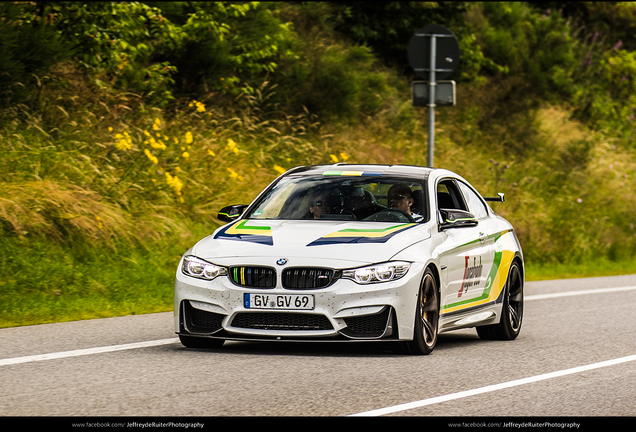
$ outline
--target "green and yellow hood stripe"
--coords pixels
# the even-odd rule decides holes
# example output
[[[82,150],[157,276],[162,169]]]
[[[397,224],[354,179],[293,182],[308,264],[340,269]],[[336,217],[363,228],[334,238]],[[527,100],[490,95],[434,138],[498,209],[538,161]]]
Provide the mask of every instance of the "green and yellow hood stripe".
[[[417,225],[416,223],[409,223],[405,224],[401,224],[381,229],[344,229],[326,235],[308,244],[307,246],[326,245],[332,244],[353,243],[384,243],[397,234]]]
[[[217,233],[214,238],[217,239],[243,241],[252,242],[267,245],[273,245],[273,241],[271,227],[258,225],[247,225],[248,220],[240,220],[235,223],[228,226]]]

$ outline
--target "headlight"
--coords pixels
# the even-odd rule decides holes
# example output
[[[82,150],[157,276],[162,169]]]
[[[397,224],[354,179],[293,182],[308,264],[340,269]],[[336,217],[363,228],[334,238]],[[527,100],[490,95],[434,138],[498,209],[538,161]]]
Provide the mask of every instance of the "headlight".
[[[197,278],[208,280],[212,280],[218,276],[227,275],[227,269],[224,267],[218,266],[201,259],[194,256],[186,256],[183,261],[182,268],[182,272],[186,275]]]
[[[397,261],[395,262],[388,262],[360,268],[344,270],[342,273],[342,277],[355,281],[356,283],[363,284],[386,282],[402,278],[408,271],[410,267],[410,263],[406,262]]]

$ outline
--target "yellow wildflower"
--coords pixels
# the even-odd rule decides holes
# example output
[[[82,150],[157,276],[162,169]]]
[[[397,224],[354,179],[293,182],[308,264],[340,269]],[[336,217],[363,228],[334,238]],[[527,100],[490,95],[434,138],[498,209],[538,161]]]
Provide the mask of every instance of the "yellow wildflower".
[[[233,152],[237,155],[239,154],[239,150],[236,143],[231,139],[228,139],[228,142],[226,147],[228,151],[232,151]]]
[[[150,161],[151,160],[154,164],[158,164],[158,158],[151,153],[148,149],[145,149],[144,152]]]
[[[208,150],[208,154],[213,157],[217,156],[216,155],[215,152],[211,151],[213,150]]]
[[[101,222],[101,218],[99,216],[95,216],[95,218],[98,223],[98,228],[101,229],[103,228],[103,223]]]
[[[108,127],[108,131],[111,132],[113,131],[113,128],[112,127]]]
[[[176,195],[180,196],[183,185],[182,181],[176,176],[169,175],[171,174],[167,172],[165,174],[167,183],[173,190],[176,194]]]
[[[284,174],[286,171],[286,169],[278,165],[274,165],[274,170],[278,172],[280,174]]]
[[[193,142],[193,137],[191,132],[187,132],[185,136],[186,144],[189,144]]]
[[[183,152],[182,155],[183,158],[188,159],[190,156],[188,152],[186,151],[187,152]]]
[[[342,152],[339,154],[340,158],[344,161],[346,161],[350,158],[349,157],[346,153]]]
[[[130,150],[132,147],[132,139],[128,133],[124,131],[124,134],[119,134],[119,133],[115,135],[116,140],[115,146],[120,150]]]
[[[151,136],[148,141],[152,148],[161,150],[165,150],[167,148],[165,144],[160,140],[159,141],[155,140],[155,138]]]
[[[237,172],[230,168],[227,168],[227,170],[230,174],[229,175],[232,180],[236,180],[239,176]]]
[[[339,161],[337,157],[333,154],[330,154],[331,161],[334,163],[338,163]]]
[[[155,118],[152,128],[156,131],[156,130],[160,130],[161,124],[161,120],[159,118]]]
[[[193,100],[193,101],[189,103],[189,107],[197,106],[196,107],[196,111],[199,112],[205,112],[205,105],[202,103],[195,100]]]
[[[151,136],[149,132],[146,130],[143,131],[144,135],[145,135],[149,137]]]

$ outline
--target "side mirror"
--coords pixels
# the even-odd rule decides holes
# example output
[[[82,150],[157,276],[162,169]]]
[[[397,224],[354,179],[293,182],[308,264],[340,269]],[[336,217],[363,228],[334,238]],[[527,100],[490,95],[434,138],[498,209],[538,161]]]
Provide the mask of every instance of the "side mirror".
[[[472,227],[477,226],[478,222],[474,215],[466,211],[453,209],[440,209],[440,214],[441,218],[440,225],[440,231],[447,229],[455,228],[459,228]]]
[[[245,209],[249,206],[247,205],[231,205],[221,209],[217,217],[220,221],[227,222],[232,222],[240,217]]]
[[[505,202],[504,193],[500,193],[502,192],[498,193],[498,197],[484,197],[485,202],[486,201],[497,202]]]

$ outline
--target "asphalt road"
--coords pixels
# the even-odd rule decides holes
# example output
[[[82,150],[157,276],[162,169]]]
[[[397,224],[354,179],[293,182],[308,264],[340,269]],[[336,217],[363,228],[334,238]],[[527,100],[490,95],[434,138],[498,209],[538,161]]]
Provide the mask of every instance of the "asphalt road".
[[[172,328],[172,313],[167,313],[0,329],[0,416],[340,416],[506,416],[577,416],[636,416],[636,275],[626,276],[527,283],[524,323],[518,340],[505,342],[481,342],[473,329],[441,335],[435,353],[424,357],[399,355],[378,344],[308,344],[227,342],[220,350],[187,349],[178,342]]]

